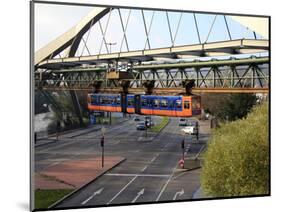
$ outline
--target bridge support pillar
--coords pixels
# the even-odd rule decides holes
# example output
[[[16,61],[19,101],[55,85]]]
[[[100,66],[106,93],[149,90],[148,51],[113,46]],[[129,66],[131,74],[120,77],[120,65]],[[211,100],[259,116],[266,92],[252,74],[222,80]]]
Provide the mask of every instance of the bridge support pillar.
[[[186,92],[184,93],[187,95],[192,95],[192,89],[195,85],[195,80],[193,79],[189,80],[187,79],[182,82],[182,86],[184,87]]]
[[[118,85],[122,87],[122,92],[123,94],[127,94],[128,93],[128,89],[130,85],[130,80],[120,80],[118,84],[120,84]]]
[[[78,100],[77,95],[75,90],[71,90],[69,91],[71,96],[73,107],[74,105],[74,109],[77,116],[78,117],[80,126],[83,127],[84,125],[82,115],[81,108]]]
[[[93,93],[98,93],[101,87],[102,83],[102,81],[94,81],[92,87],[93,85]]]
[[[146,82],[145,80],[142,84],[145,88],[145,94],[147,95],[151,95],[153,92],[155,81],[156,80],[147,80]]]

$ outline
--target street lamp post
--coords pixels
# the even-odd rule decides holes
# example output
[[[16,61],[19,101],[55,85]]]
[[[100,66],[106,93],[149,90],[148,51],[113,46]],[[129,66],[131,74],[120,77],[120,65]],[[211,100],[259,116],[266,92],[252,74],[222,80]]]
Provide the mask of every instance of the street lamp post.
[[[109,53],[111,53],[111,48],[112,46],[118,44],[115,42],[109,42],[105,44],[108,45],[109,45],[110,49],[109,48]]]

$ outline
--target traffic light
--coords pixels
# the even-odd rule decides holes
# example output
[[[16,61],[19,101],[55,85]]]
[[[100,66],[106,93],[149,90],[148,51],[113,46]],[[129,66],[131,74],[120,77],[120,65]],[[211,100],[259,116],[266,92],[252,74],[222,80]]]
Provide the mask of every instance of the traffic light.
[[[146,120],[145,123],[146,128],[149,128],[149,121]]]

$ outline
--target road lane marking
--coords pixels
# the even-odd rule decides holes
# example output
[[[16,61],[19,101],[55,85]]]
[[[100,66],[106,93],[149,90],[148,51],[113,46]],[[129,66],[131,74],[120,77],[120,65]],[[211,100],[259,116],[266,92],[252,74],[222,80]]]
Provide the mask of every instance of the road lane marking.
[[[123,187],[109,202],[107,202],[107,206],[108,205],[116,198],[131,184],[137,177],[136,175],[134,178],[130,180],[130,182]]]
[[[142,172],[149,166],[147,165],[140,171]]]
[[[177,197],[183,195],[184,193],[184,189],[183,189],[180,191],[176,192],[173,198],[173,200],[176,200]]]
[[[150,163],[153,163],[151,162],[155,161],[155,159],[159,156],[159,152],[155,157],[151,159]]]
[[[89,201],[95,196],[99,194],[103,191],[104,188],[102,188],[100,189],[93,193],[95,194],[92,195],[80,204],[84,205]]]
[[[131,203],[137,202],[136,201],[140,196],[144,194],[144,187],[142,190],[138,192],[137,196],[133,199]]]
[[[170,177],[170,175],[156,174],[129,174],[113,173],[108,173],[103,175],[108,176],[119,176],[130,177],[134,177],[132,176],[137,177],[162,177],[166,178]]]
[[[177,167],[177,162],[176,165],[173,170],[173,171],[164,185],[161,190],[158,196],[157,197],[156,202],[159,201],[159,200],[167,186],[171,180],[174,174],[174,172]]]
[[[202,145],[202,146],[197,154],[194,159],[198,159],[199,156],[205,147],[205,145]]]

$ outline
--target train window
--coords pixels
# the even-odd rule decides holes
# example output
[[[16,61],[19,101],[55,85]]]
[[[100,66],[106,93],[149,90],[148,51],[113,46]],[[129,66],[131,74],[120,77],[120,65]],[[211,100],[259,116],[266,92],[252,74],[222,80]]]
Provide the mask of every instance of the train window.
[[[182,103],[181,100],[177,99],[179,100],[176,100],[176,108],[181,108],[182,107]]]
[[[91,104],[95,104],[95,96],[92,95],[91,98]]]
[[[154,99],[154,105],[153,103],[154,108],[159,108],[159,103],[160,103],[159,99]]]
[[[120,97],[118,96],[116,100],[116,104],[119,105],[120,105]]]
[[[149,98],[147,101],[147,103],[149,107],[153,107],[153,99]]]
[[[91,98],[91,103],[94,104],[98,104],[99,103],[98,99],[99,101],[99,97],[95,95],[92,95]]]
[[[173,108],[173,99],[169,99],[168,102],[168,108]]]
[[[101,104],[107,105],[105,104],[111,104],[112,100],[108,97],[106,96],[102,96],[100,97],[101,101]]]
[[[128,106],[134,106],[134,99],[128,98]]]
[[[113,102],[113,98],[109,97],[107,97],[107,104],[112,104]]]
[[[161,107],[167,108],[166,107],[168,106],[168,102],[167,99],[162,99],[161,102]]]
[[[190,102],[188,101],[184,101],[184,109],[190,109]]]
[[[102,96],[100,98],[101,104],[106,104],[106,97]]]
[[[142,98],[141,101],[142,106],[145,106],[143,107],[147,106],[147,99],[146,98]]]

